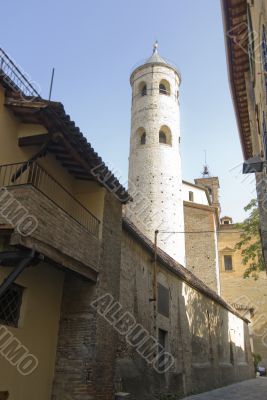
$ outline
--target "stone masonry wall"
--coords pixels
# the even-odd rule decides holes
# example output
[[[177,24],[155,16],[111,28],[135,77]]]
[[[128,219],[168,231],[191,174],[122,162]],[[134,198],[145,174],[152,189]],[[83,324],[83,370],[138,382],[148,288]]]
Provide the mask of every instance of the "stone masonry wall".
[[[252,377],[253,370],[247,323],[214,301],[192,288],[158,261],[157,281],[169,291],[169,318],[157,312],[155,332],[154,327],[153,304],[150,300],[153,296],[153,255],[149,252],[128,232],[124,230],[122,245],[122,263],[120,301],[125,311],[129,311],[135,317],[136,321],[152,335],[157,334],[159,329],[165,332],[167,340],[166,345],[167,351],[172,354],[175,360],[174,366],[164,374],[160,374],[138,354],[135,349],[126,342],[125,337],[120,337],[120,342],[117,361],[117,379],[120,383],[120,391],[131,393],[133,398],[139,400],[158,399],[165,395],[173,393],[179,398],[187,394],[200,392]]]

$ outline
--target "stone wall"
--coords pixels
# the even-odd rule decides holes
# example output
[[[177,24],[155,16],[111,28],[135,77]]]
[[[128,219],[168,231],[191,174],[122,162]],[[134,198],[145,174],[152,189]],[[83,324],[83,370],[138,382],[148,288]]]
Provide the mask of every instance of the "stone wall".
[[[119,297],[121,253],[121,204],[114,198],[112,194],[106,193],[105,197],[102,238],[98,281],[96,285],[69,274],[65,280],[62,304],[56,367],[53,395],[52,400],[75,400],[102,399],[108,400],[113,398],[115,374],[115,358],[117,346],[117,335],[114,329],[107,324],[96,312],[91,305],[92,301],[106,293],[110,293],[117,301]]]
[[[178,264],[171,266],[174,261],[159,251],[157,267],[157,283],[165,287],[169,294],[169,316],[157,312],[154,320],[153,283],[153,244],[148,241],[139,238],[125,224],[123,233],[120,301],[124,310],[129,312],[135,317],[136,321],[148,331],[150,335],[158,337],[159,329],[166,334],[166,349],[174,358],[175,362],[173,367],[166,373],[160,374],[138,354],[134,348],[121,335],[117,361],[117,379],[120,383],[119,390],[131,393],[134,399],[156,399],[171,393],[178,397],[187,394],[200,392],[241,380],[253,377],[253,370],[247,323],[243,320],[213,292],[209,289],[189,272]]]
[[[221,225],[219,232],[219,241],[220,275],[222,296],[229,302],[243,313],[248,315],[248,317],[251,321],[251,333],[253,341],[254,352],[260,354],[263,359],[261,364],[267,368],[267,277],[265,272],[260,272],[257,281],[252,277],[244,279],[243,275],[246,268],[242,263],[241,250],[235,249],[236,244],[240,239],[240,230],[235,224]],[[229,271],[225,271],[224,260],[225,255],[231,256],[233,269]]]
[[[220,292],[219,275],[218,263],[217,244],[217,236],[215,232],[217,230],[216,211],[213,207],[184,202],[185,228],[185,235],[186,257],[186,267],[192,272],[208,286],[219,293]]]

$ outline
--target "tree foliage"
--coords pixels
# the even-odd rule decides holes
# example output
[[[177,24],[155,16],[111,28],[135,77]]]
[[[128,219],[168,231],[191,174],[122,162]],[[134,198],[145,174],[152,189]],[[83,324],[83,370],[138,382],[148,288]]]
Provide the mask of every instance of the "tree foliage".
[[[259,272],[264,271],[265,267],[262,250],[262,246],[260,234],[260,221],[258,204],[256,199],[252,199],[248,205],[243,209],[247,212],[250,212],[249,216],[241,223],[237,224],[237,227],[241,230],[240,241],[236,245],[237,249],[241,250],[242,263],[246,268],[244,272],[244,278],[253,277],[257,280]]]

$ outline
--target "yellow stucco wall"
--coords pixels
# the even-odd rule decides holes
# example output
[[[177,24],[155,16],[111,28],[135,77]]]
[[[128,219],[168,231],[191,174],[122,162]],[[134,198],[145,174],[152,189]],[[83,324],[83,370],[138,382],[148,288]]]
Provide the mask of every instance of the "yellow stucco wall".
[[[251,316],[248,310],[247,315],[251,322],[251,330],[254,346],[254,352],[261,354],[263,359],[262,364],[267,368],[267,277],[265,272],[259,273],[259,278],[257,281],[252,277],[244,279],[243,275],[246,267],[242,264],[241,250],[236,250],[235,245],[240,239],[240,232],[233,223],[230,225],[221,225],[220,227],[218,244],[219,250],[220,273],[221,281],[221,290],[222,296],[230,303],[238,307],[242,306],[245,308],[254,308],[254,312]],[[225,271],[224,264],[224,255],[231,255],[233,263],[233,271]],[[246,313],[246,310],[239,311]]]
[[[18,137],[34,135],[44,133],[48,130],[41,125],[35,124],[27,124],[20,122],[4,104],[5,100],[5,94],[3,88],[0,86],[0,165],[10,164],[24,162],[37,153],[40,147],[36,146],[32,146],[18,147]],[[98,183],[94,182],[78,181],[62,165],[53,154],[48,153],[45,157],[38,159],[38,163],[58,182],[73,196],[87,208],[101,221],[103,216],[104,195],[105,191]],[[71,212],[70,208],[76,206],[70,200],[68,205],[65,194],[61,191],[57,189],[56,195],[61,203],[67,207],[67,211]],[[45,188],[49,198],[49,190],[53,191],[53,199],[55,195],[55,191],[51,184],[49,188]],[[0,176],[0,184],[3,184],[2,179],[4,172]],[[48,185],[46,179],[43,179],[44,185]]]
[[[0,392],[7,390],[10,394],[9,400],[50,400],[54,371],[60,312],[61,301],[64,277],[64,272],[54,268],[47,264],[42,263],[37,266],[26,269],[16,281],[16,283],[24,287],[20,318],[18,328],[6,327],[38,360],[38,366],[36,370],[28,376],[23,376],[17,371],[16,366],[12,366],[0,353]],[[2,282],[6,274],[10,272],[9,268],[0,268],[0,282]]]

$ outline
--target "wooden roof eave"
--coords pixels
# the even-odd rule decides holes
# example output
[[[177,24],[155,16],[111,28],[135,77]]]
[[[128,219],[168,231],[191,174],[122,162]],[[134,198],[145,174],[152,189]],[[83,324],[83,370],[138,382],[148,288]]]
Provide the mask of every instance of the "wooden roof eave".
[[[91,146],[83,136],[80,131],[65,113],[63,106],[59,103],[49,103],[45,101],[29,102],[24,102],[19,99],[7,98],[5,104],[9,108],[13,111],[15,115],[25,122],[29,122],[41,124],[50,132],[56,133],[56,140],[52,140],[47,150],[52,152],[55,156],[63,165],[76,179],[87,180],[92,180],[97,182],[113,193],[122,203],[126,203],[131,199],[127,192],[111,172],[107,168],[100,157],[95,153]],[[99,176],[99,170],[97,175],[92,174],[93,169],[100,166],[102,176]],[[40,144],[42,144],[42,139],[38,138]],[[54,109],[58,109],[59,117],[56,112]],[[27,145],[31,145],[30,139]],[[68,168],[65,163],[69,164]]]
[[[230,87],[234,106],[240,139],[243,155],[245,159],[252,157],[252,147],[251,132],[250,135],[250,143],[248,144],[244,139],[243,123],[244,113],[246,114],[246,118],[249,120],[248,102],[247,95],[245,97],[243,93],[243,103],[241,107],[239,100],[240,96],[239,89],[240,83],[244,87],[246,87],[245,74],[249,69],[249,59],[247,53],[240,51],[241,49],[226,33],[233,30],[238,23],[240,24],[246,22],[246,0],[241,0],[239,3],[233,4],[231,0],[221,0],[222,7],[226,46],[226,50],[228,62],[228,75],[230,83]],[[233,11],[238,9],[237,13],[238,17],[233,21]]]

